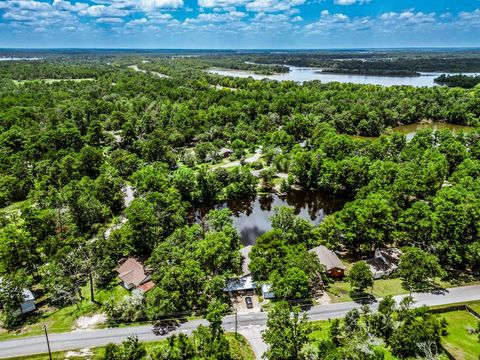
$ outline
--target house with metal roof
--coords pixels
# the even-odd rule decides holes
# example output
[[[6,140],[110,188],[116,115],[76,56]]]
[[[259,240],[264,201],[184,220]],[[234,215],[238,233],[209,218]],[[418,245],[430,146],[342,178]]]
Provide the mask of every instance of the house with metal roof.
[[[257,287],[251,275],[241,277],[227,280],[226,285],[223,291],[227,293],[232,297],[244,295],[254,295]]]

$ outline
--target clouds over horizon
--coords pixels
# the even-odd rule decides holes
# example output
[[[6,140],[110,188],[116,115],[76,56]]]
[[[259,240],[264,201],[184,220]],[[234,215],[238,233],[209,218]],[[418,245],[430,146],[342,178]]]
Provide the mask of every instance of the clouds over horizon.
[[[297,0],[78,0],[4,0],[0,5],[0,32],[13,32],[17,41],[25,42],[21,46],[28,46],[28,35],[33,32],[42,33],[44,38],[52,37],[51,46],[58,46],[53,40],[63,32],[71,39],[82,36],[87,42],[89,34],[95,34],[107,44],[110,37],[128,41],[128,36],[181,38],[183,46],[198,47],[207,47],[221,39],[221,47],[236,47],[229,41],[240,37],[245,44],[256,47],[261,37],[271,47],[283,47],[287,44],[308,44],[312,47],[333,44],[340,46],[349,46],[358,39],[380,39],[377,41],[392,41],[392,46],[411,43],[413,31],[419,37],[423,37],[438,46],[444,35],[451,38],[472,33],[471,41],[472,45],[480,45],[473,33],[480,28],[480,1],[477,7],[455,7],[441,8],[416,6],[411,8],[403,8],[392,0],[319,0],[315,1]],[[13,44],[3,43],[0,39],[0,46],[12,46]],[[313,39],[320,39],[323,44],[317,44]],[[200,37],[204,43],[200,44],[195,39]],[[447,42],[445,46],[455,45]],[[365,41],[366,46],[372,42]],[[382,6],[376,5],[382,1]],[[390,2],[391,6],[384,6]]]

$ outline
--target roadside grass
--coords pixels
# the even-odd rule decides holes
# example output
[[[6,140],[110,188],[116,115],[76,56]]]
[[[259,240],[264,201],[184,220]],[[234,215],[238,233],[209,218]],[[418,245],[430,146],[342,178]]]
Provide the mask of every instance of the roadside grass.
[[[381,279],[375,280],[374,284],[373,289],[366,289],[366,295],[370,294],[377,298],[384,297],[388,295],[397,295],[409,293],[401,287],[401,280],[398,278],[393,278],[391,279]],[[327,286],[327,292],[331,298],[333,303],[353,301],[350,285],[348,282],[341,280],[343,281],[335,281]]]
[[[369,295],[370,293],[376,298],[382,298],[388,295],[396,296],[397,295],[408,294],[407,290],[403,289],[400,278],[391,278],[389,279],[381,279],[375,280],[373,289],[368,288],[365,295]],[[327,292],[331,298],[332,303],[344,302],[356,300],[352,297],[350,284],[343,280],[336,280],[327,286]],[[477,279],[468,281],[466,280],[459,282],[458,280],[454,281],[439,281],[439,284],[443,287],[448,289],[453,287],[478,284],[480,282]],[[349,264],[346,264],[348,270]]]
[[[477,319],[466,311],[462,310],[463,311],[454,311],[438,315],[441,317],[446,319],[448,323],[447,329],[448,335],[442,339],[443,346],[454,356],[456,360],[478,360],[480,353],[480,343],[477,334],[469,333],[469,329],[475,329],[477,325],[478,321]]]
[[[234,360],[255,360],[255,355],[250,345],[247,340],[243,336],[238,333],[236,338],[234,333],[226,333],[227,340],[229,341],[231,350],[231,354]]]
[[[227,340],[229,341],[231,348],[232,356],[234,360],[255,360],[255,355],[249,343],[242,335],[238,334],[236,339],[234,333],[226,333]],[[161,340],[148,342],[143,342],[148,355],[151,355],[158,346],[167,343],[166,338]],[[101,359],[104,356],[105,346],[89,349],[93,355],[89,358],[93,360]],[[16,359],[21,360],[49,360],[48,354],[38,354],[40,355],[35,355],[11,358],[10,360]],[[62,360],[66,358],[68,351],[52,352],[52,360]],[[85,357],[79,356],[72,356],[67,359],[76,360],[85,359]]]
[[[37,309],[27,321],[27,324],[21,328],[13,331],[9,331],[0,328],[0,340],[4,340],[12,338],[37,335],[43,334],[43,324],[46,324],[48,331],[52,333],[67,332],[73,330],[75,322],[80,316],[92,315],[102,311],[102,306],[91,302],[89,298],[89,289],[88,284],[82,290],[85,299],[79,303],[58,309],[51,309],[45,306]],[[129,295],[129,291],[113,282],[110,287],[95,292],[95,298],[101,305],[112,298],[116,302],[122,300],[124,296]]]

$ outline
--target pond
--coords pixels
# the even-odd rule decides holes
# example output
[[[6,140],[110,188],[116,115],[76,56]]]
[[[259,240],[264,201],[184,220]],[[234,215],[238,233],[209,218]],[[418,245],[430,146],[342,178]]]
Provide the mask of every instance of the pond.
[[[391,131],[406,134],[407,140],[411,140],[415,135],[419,131],[425,129],[431,129],[435,131],[445,130],[443,129],[451,130],[452,132],[467,131],[473,131],[474,127],[441,122],[432,122],[428,123],[417,123],[395,127]]]
[[[243,245],[254,245],[259,236],[272,229],[270,219],[274,212],[274,206],[288,206],[293,208],[295,213],[300,217],[308,220],[313,224],[317,224],[323,221],[325,216],[341,209],[348,199],[331,195],[316,191],[300,191],[291,191],[285,196],[280,196],[276,194],[260,195],[240,200],[234,200],[208,208],[207,207],[196,210],[197,221],[210,210],[213,208],[218,209],[229,208],[233,214],[233,224],[240,235],[241,239]]]
[[[436,86],[434,79],[443,73],[423,73],[419,76],[386,76],[364,75],[343,74],[331,73],[322,73],[320,68],[304,67],[289,66],[290,71],[287,73],[268,75],[262,75],[256,74],[250,71],[246,71],[229,69],[218,69],[216,68],[208,70],[208,72],[224,76],[240,77],[244,78],[251,77],[260,80],[266,78],[279,81],[294,81],[302,83],[306,81],[319,80],[324,83],[335,82],[348,83],[381,85],[385,86],[406,85],[417,87],[429,87]],[[477,74],[468,74],[472,76]]]

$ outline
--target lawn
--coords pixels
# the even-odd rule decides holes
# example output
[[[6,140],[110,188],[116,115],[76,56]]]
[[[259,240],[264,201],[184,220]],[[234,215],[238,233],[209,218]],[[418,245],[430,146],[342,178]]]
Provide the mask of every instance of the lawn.
[[[391,279],[383,279],[375,280],[373,288],[372,295],[377,298],[382,298],[388,295],[397,295],[409,293],[401,287],[401,280],[398,278],[393,278]],[[336,281],[330,285],[327,291],[331,298],[333,302],[339,302],[352,301],[352,297],[350,295],[350,286],[347,282],[343,281]],[[367,293],[370,293],[371,289],[367,289]]]
[[[227,338],[231,345],[233,358],[235,360],[255,360],[255,356],[251,347],[247,341],[242,335],[238,334],[236,339],[234,333],[226,333]],[[159,341],[146,342],[144,343],[147,354],[151,354],[154,349],[161,344],[166,342],[168,340],[161,340]],[[36,355],[20,357],[15,357],[15,359],[22,360],[48,360],[49,358],[48,354],[42,354],[40,355]],[[103,356],[105,347],[91,348],[93,355],[90,359],[96,360]],[[61,360],[65,359],[66,351],[56,352],[52,354],[52,360]],[[69,357],[70,360],[85,359],[85,357]]]
[[[59,309],[50,309],[46,307],[38,309],[35,311],[27,322],[27,324],[20,329],[15,331],[7,331],[0,328],[0,340],[3,340],[15,337],[24,336],[29,336],[43,334],[43,324],[47,324],[49,332],[54,333],[71,331],[74,327],[75,321],[81,316],[92,315],[96,313],[102,312],[102,307],[89,301],[89,289],[87,285],[82,291],[85,297],[83,301],[77,305],[72,305]],[[116,301],[120,301],[125,296],[130,293],[122,287],[113,283],[108,289],[96,292],[95,299],[102,304],[113,297]]]
[[[400,278],[392,278],[390,279],[381,279],[375,280],[372,293],[375,298],[382,298],[388,295],[397,295],[406,294],[409,292],[402,288],[402,287]],[[343,281],[335,281],[327,287],[327,292],[334,303],[339,302],[351,301],[353,300],[350,294],[350,286],[347,282]],[[462,282],[451,282],[439,281],[439,284],[445,288],[448,288],[478,283],[478,281]],[[371,290],[370,288],[365,291],[369,294]]]
[[[444,337],[442,342],[445,348],[458,360],[478,360],[480,355],[480,343],[476,334],[472,334],[467,330],[476,328],[478,321],[466,311],[455,311],[438,315],[448,320],[448,335]]]

